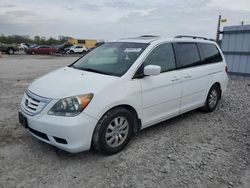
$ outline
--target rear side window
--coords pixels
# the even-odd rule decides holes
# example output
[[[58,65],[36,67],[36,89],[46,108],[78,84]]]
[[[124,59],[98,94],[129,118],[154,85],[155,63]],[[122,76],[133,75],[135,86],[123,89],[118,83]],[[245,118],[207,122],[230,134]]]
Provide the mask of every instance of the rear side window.
[[[144,67],[148,65],[157,65],[161,67],[161,72],[164,72],[172,70],[176,68],[175,61],[174,53],[173,49],[172,44],[168,43],[164,44],[162,44],[156,47],[148,56],[144,62]]]
[[[202,63],[205,64],[220,62],[222,61],[222,57],[217,47],[215,46],[217,45],[205,43],[199,43],[198,45],[200,50],[202,59]]]
[[[40,48],[50,48],[50,46],[40,46]]]
[[[200,57],[197,45],[196,43],[175,43],[174,46],[175,53],[176,55],[176,59],[179,67],[186,68],[184,67],[189,67],[193,66],[200,65]]]

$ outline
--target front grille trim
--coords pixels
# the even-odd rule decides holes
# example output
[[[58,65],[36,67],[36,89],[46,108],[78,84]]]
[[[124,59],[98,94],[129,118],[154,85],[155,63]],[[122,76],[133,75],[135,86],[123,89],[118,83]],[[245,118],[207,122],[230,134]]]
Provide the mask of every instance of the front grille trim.
[[[46,106],[52,99],[40,96],[35,94],[28,90],[25,91],[21,104],[21,110],[28,115],[33,116],[39,114]]]

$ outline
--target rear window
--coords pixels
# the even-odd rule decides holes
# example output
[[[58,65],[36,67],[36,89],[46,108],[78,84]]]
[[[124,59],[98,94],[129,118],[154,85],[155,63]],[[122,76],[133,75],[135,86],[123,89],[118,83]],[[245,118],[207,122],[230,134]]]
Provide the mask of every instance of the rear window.
[[[176,59],[179,66],[183,68],[193,66],[199,65],[200,63],[200,57],[197,45],[196,43],[174,43],[174,48],[176,56]]]
[[[199,43],[198,46],[199,46],[202,58],[202,63],[205,64],[220,62],[222,61],[222,57],[217,47],[215,46],[217,45],[205,43]]]
[[[50,46],[41,46],[38,48],[50,48]]]

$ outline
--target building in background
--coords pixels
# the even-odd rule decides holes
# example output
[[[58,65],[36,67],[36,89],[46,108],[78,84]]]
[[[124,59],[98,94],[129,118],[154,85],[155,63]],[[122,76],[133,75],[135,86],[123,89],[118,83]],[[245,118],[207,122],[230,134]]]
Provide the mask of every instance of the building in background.
[[[90,48],[91,48],[95,47],[98,41],[94,39],[82,39],[68,38],[68,43],[72,44],[73,45],[82,45],[89,49]]]
[[[228,70],[229,74],[239,76],[245,76],[250,77],[250,25],[241,25],[239,26],[230,26],[224,27],[223,31],[220,33],[224,34],[222,35],[222,39],[221,48],[225,56],[227,62]]]

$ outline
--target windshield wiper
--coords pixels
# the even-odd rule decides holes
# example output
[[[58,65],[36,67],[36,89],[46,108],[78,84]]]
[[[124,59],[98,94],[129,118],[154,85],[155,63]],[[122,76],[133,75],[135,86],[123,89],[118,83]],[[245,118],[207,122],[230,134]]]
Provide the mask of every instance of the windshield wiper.
[[[89,68],[78,68],[81,70],[92,72],[102,74],[109,75],[111,74],[108,74],[108,73],[97,70]]]

